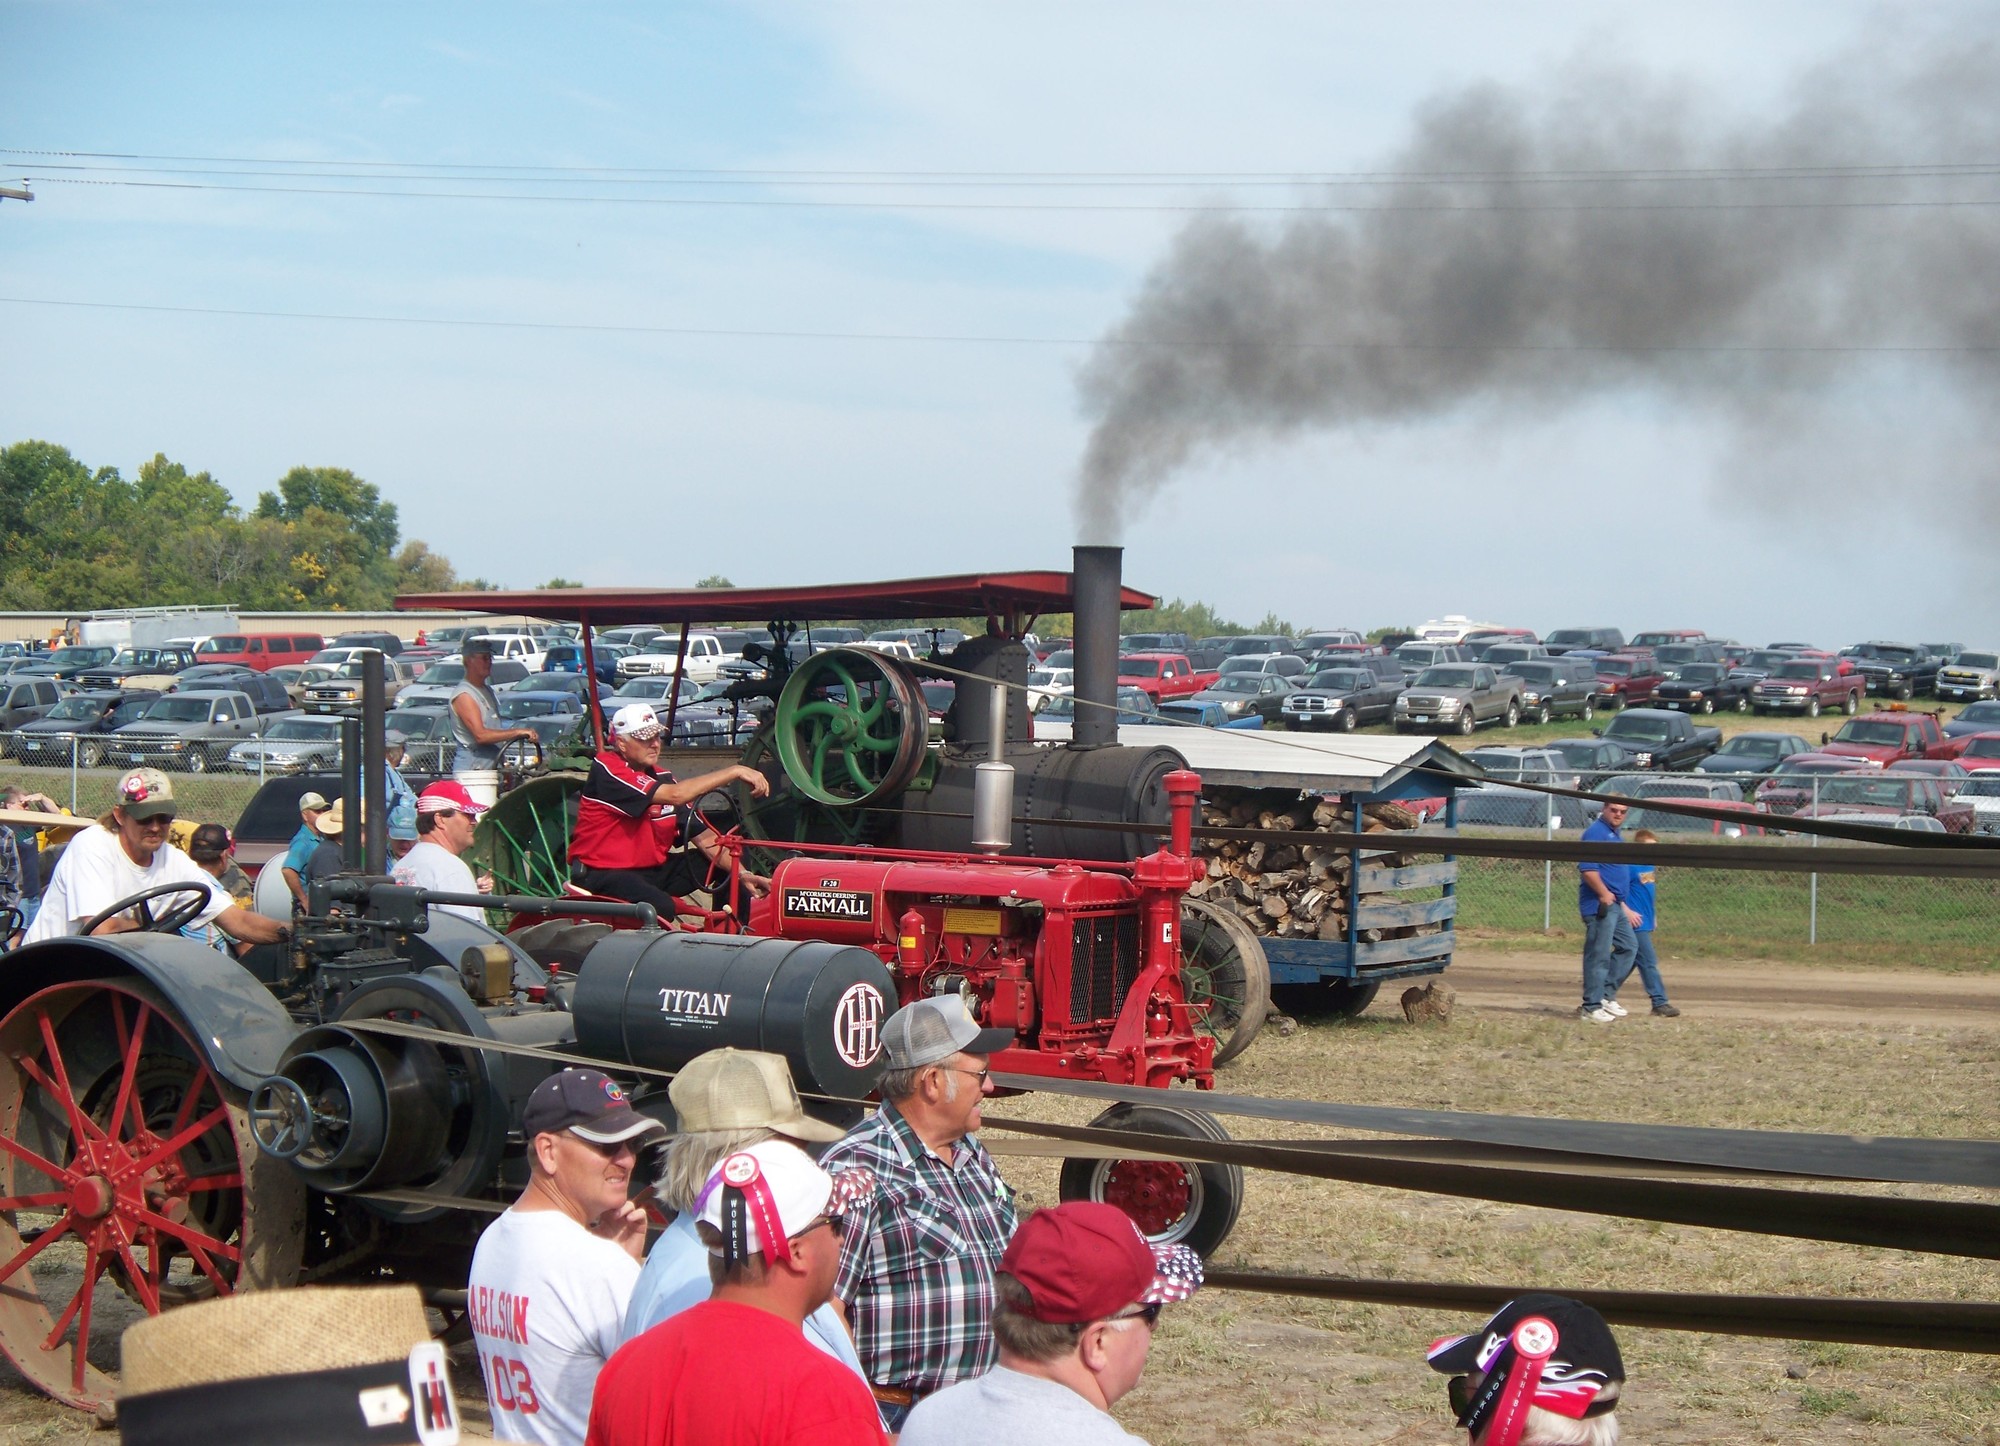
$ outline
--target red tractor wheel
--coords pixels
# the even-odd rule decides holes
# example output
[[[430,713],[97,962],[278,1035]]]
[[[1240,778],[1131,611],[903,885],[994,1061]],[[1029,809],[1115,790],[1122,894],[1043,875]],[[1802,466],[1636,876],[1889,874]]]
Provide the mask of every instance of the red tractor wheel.
[[[303,1245],[303,1188],[289,1168],[261,1156],[252,1142],[241,1093],[212,1072],[179,1016],[153,990],[138,982],[100,980],[53,986],[30,996],[0,1021],[0,1348],[30,1382],[70,1406],[101,1411],[115,1399],[114,1367],[119,1334],[133,1317],[239,1289],[285,1285],[295,1278]]]
[[[1060,1174],[1059,1198],[1113,1204],[1128,1213],[1151,1242],[1186,1244],[1205,1257],[1218,1248],[1233,1227],[1242,1205],[1245,1176],[1241,1166],[1124,1159],[1072,1159],[1064,1161]],[[1163,1106],[1119,1104],[1090,1122],[1094,1128],[1130,1131],[1204,1141],[1224,1141],[1229,1138],[1218,1122],[1204,1112]]]

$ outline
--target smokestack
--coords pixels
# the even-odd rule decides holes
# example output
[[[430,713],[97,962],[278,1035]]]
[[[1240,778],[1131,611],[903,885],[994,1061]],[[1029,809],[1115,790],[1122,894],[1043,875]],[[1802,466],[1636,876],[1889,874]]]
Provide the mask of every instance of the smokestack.
[[[1077,545],[1073,548],[1074,663],[1075,720],[1072,732],[1072,747],[1099,747],[1117,744],[1116,686],[1121,595],[1122,547]]]

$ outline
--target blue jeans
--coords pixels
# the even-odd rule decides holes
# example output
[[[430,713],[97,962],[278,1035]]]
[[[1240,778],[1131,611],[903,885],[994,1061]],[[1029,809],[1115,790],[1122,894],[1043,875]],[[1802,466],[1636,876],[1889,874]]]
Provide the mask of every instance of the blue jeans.
[[[1611,976],[1608,993],[1613,997],[1636,967],[1651,1002],[1656,1008],[1669,1002],[1659,969],[1653,942],[1653,931],[1649,929],[1636,932],[1636,952],[1633,960],[1626,963],[1621,970],[1615,970]]]
[[[1637,938],[1621,904],[1583,919],[1585,931],[1583,959],[1583,1008],[1589,1010],[1599,1007],[1606,996],[1609,980],[1623,978],[1632,968],[1637,949]]]

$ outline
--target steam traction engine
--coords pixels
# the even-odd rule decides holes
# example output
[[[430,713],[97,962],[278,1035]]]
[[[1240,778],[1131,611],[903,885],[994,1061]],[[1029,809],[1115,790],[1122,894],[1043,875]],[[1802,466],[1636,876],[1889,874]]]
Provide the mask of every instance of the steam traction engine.
[[[480,1228],[525,1182],[519,1114],[535,1084],[570,1060],[588,1059],[631,1082],[637,1105],[672,1123],[661,1074],[718,1045],[781,1052],[813,1109],[852,1120],[880,1075],[879,1022],[909,997],[955,990],[1018,1037],[993,1063],[1009,1074],[1209,1088],[1217,1055],[1216,1000],[1187,997],[1181,899],[1196,874],[1187,839],[1197,782],[1168,751],[1110,748],[1028,761],[1029,847],[1073,840],[1087,861],[995,857],[945,849],[830,847],[773,839],[775,887],[744,933],[710,915],[694,929],[660,929],[642,907],[524,893],[462,900],[393,885],[383,875],[383,837],[350,833],[351,873],[316,883],[293,950],[261,949],[240,962],[176,931],[188,899],[121,900],[113,910],[144,905],[145,932],[49,940],[12,953],[0,975],[0,1348],[35,1386],[83,1409],[110,1405],[118,1329],[135,1314],[238,1289],[357,1279],[412,1280],[450,1310]],[[1238,1168],[1089,1157],[1064,1162],[1061,1193],[1120,1203],[1152,1234],[1211,1250],[1227,1235],[1242,1200]],[[558,922],[555,948],[429,907],[457,901],[522,915],[588,917],[633,926],[609,930]],[[1224,1137],[1212,1117],[1162,1103],[1116,1107],[1097,1123],[1196,1139]],[[359,798],[380,783],[381,679],[364,679],[367,748],[350,748],[346,794]],[[977,765],[965,758],[933,772],[926,828],[950,832],[958,783],[975,792]],[[1160,833],[1170,810],[1174,847],[1134,859],[1134,840]],[[1093,818],[1141,830],[1093,836],[1068,822]],[[862,735],[870,720],[854,715],[836,730]],[[900,739],[910,720],[882,708]],[[357,815],[385,819],[379,796]]]

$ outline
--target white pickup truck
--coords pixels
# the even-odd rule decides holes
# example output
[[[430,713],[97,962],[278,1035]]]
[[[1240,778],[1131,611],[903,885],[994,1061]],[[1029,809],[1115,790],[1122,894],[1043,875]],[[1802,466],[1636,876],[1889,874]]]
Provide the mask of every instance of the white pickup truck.
[[[667,635],[654,640],[647,651],[625,656],[618,661],[617,672],[621,679],[674,673],[680,645],[679,636]],[[700,683],[712,682],[717,678],[722,664],[731,657],[717,636],[709,633],[689,633],[687,639],[684,673],[689,680]]]

